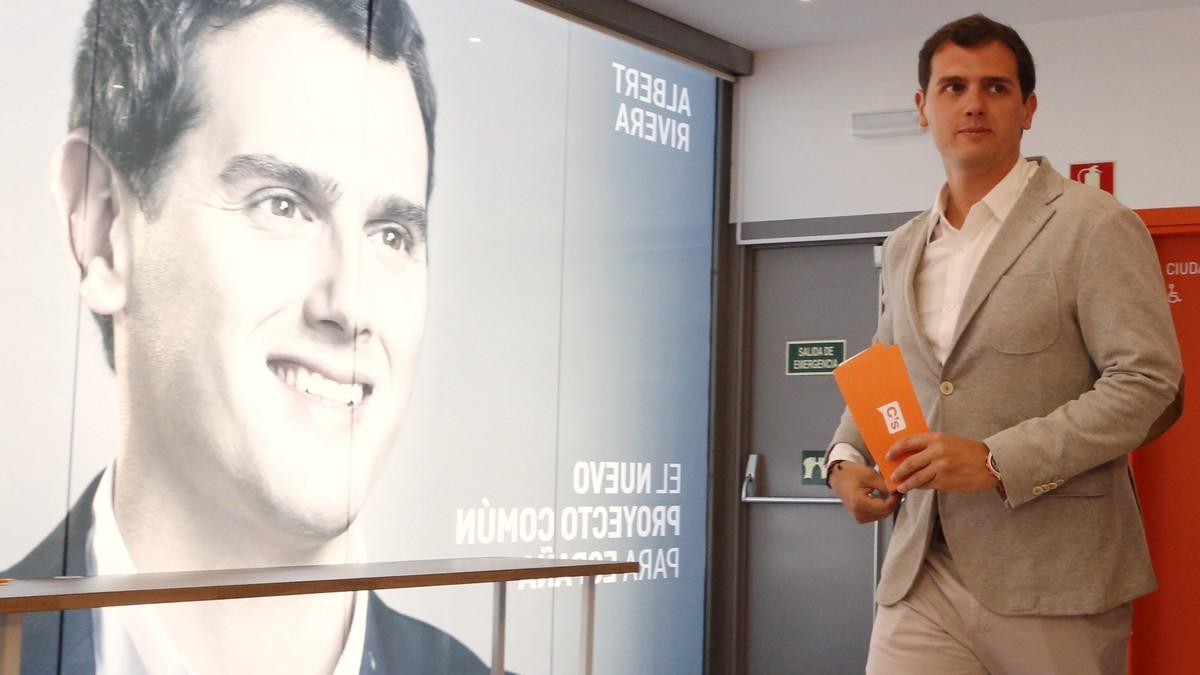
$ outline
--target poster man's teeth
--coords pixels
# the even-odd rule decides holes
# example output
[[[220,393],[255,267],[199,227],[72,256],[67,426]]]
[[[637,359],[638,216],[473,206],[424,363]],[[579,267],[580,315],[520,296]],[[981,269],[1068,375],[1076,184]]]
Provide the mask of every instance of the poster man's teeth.
[[[360,383],[343,384],[328,379],[318,373],[311,372],[299,366],[276,366],[272,369],[277,378],[296,389],[310,395],[344,405],[352,406],[361,403],[365,394],[365,386]]]

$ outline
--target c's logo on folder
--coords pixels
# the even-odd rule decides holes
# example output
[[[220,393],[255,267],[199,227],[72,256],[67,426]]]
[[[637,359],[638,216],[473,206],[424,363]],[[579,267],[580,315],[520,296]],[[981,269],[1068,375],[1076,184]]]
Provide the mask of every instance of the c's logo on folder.
[[[878,412],[883,416],[885,425],[890,434],[896,434],[906,429],[907,427],[900,405],[896,400],[877,408]]]

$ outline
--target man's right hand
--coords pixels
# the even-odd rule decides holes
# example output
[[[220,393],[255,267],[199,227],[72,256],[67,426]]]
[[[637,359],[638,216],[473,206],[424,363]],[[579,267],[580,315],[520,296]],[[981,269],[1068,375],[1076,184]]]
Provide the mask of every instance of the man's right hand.
[[[894,493],[886,498],[874,496],[875,491],[887,494],[887,488],[884,479],[872,468],[866,465],[850,461],[843,461],[838,465],[830,478],[830,486],[856,521],[861,524],[879,520],[891,514],[899,504],[900,495]]]

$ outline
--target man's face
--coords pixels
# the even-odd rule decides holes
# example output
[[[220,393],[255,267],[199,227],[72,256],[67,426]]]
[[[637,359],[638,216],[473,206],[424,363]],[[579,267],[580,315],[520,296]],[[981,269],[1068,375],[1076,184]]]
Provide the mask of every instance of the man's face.
[[[129,219],[130,268],[127,306],[117,315],[118,371],[129,399],[130,446],[146,450],[131,461],[160,463],[182,487],[210,495],[214,506],[305,537],[326,538],[340,532],[356,514],[394,436],[407,401],[424,322],[426,295],[425,208],[428,158],[422,118],[410,76],[403,64],[384,63],[298,9],[272,9],[210,34],[197,52],[193,71],[202,108],[197,125],[182,136],[160,187],[164,205],[153,223],[138,215]]]
[[[1018,79],[1016,59],[1012,51],[1002,43],[994,41],[978,47],[965,48],[950,42],[944,44],[933,54],[928,92],[918,91],[916,99],[921,125],[930,127],[936,145],[948,169],[974,173],[983,173],[1000,165],[1009,166],[1019,157],[1022,131],[1030,128],[1036,107],[1036,95],[1023,100]]]

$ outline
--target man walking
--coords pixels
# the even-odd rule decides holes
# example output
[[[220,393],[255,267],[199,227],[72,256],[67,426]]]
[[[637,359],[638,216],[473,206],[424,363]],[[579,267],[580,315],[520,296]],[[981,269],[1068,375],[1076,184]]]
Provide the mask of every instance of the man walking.
[[[1044,158],[1023,158],[1019,144],[1037,109],[1034,60],[1017,32],[978,14],[943,26],[927,40],[920,52],[917,109],[943,160],[947,178],[932,208],[896,230],[884,246],[883,278],[885,304],[875,339],[901,347],[932,432],[898,441],[887,454],[904,460],[895,474],[899,494],[879,498],[872,491],[885,490],[848,412],[835,433],[828,458],[830,484],[859,523],[896,514],[895,528],[876,594],[878,607],[867,664],[867,673],[1124,673],[1133,599],[1155,588],[1127,454],[1162,433],[1180,414],[1181,361],[1152,243],[1140,219],[1108,194],[1064,179]]]

